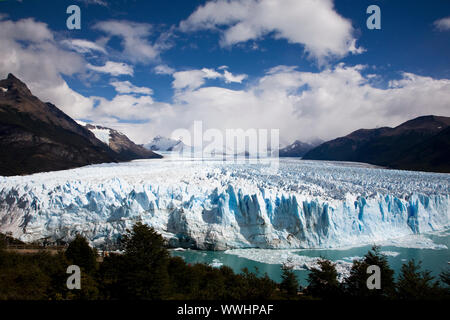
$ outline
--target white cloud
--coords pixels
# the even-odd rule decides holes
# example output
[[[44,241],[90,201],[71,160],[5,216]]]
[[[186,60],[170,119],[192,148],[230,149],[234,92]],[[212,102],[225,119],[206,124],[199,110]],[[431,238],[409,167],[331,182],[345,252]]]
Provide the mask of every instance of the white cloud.
[[[365,74],[366,67],[362,65],[348,66],[341,64],[318,72],[302,72],[291,66],[278,66],[267,71],[265,75],[252,85],[240,90],[232,90],[220,87],[203,86],[206,76],[224,78],[223,74],[216,75],[212,69],[207,72],[201,70],[181,71],[182,78],[178,76],[176,86],[184,90],[177,91],[173,105],[160,103],[147,96],[118,95],[111,100],[97,98],[98,106],[92,110],[91,116],[96,122],[104,123],[121,130],[140,143],[148,141],[157,134],[168,136],[177,128],[191,128],[195,120],[203,120],[204,129],[213,128],[223,131],[227,129],[247,129],[251,128],[280,129],[281,142],[285,144],[290,143],[296,139],[309,140],[315,138],[330,139],[347,134],[361,128],[373,128],[377,126],[394,126],[418,116],[432,114],[450,116],[448,105],[450,98],[450,80],[446,79],[439,80],[408,73],[401,74],[399,79],[388,83],[384,89],[374,85],[371,81],[379,81],[380,76],[372,73]],[[129,121],[139,120],[144,123],[114,123],[115,119],[123,119]]]
[[[332,0],[286,0],[282,1],[276,0],[218,0],[209,2],[198,8],[187,20],[180,22],[180,29],[185,32],[205,29],[218,30],[223,30],[221,45],[227,46],[250,40],[256,40],[273,33],[276,39],[285,39],[291,43],[304,45],[307,53],[321,62],[333,56],[342,57],[350,53],[360,53],[364,50],[356,47],[356,40],[353,35],[353,29],[350,21],[339,15],[335,10]]]
[[[86,63],[82,57],[76,53],[64,50],[54,39],[53,33],[48,28],[46,24],[30,19],[23,19],[17,21],[5,20],[0,22],[0,78],[4,78],[8,73],[12,73],[26,83],[34,95],[38,96],[41,100],[52,102],[73,117],[84,115],[92,106],[91,101],[69,88],[61,75],[71,76],[84,71]]]
[[[213,128],[221,130],[242,128],[246,129],[253,128],[280,129],[282,143],[290,143],[296,139],[309,140],[315,138],[330,139],[347,134],[361,128],[373,128],[377,126],[394,126],[414,117],[431,114],[450,116],[448,105],[450,98],[450,80],[446,79],[437,80],[408,73],[402,73],[400,79],[390,82],[384,90],[372,84],[373,74],[364,75],[365,67],[361,65],[351,66],[340,64],[335,67],[318,72],[302,72],[288,66],[279,66],[270,70],[255,84],[243,90],[234,90],[218,87],[198,87],[192,90],[183,90],[177,94],[175,103],[157,117],[152,117],[151,129],[144,134],[161,134],[168,136],[177,128],[190,128],[195,120],[203,120],[204,129]],[[146,140],[144,135],[137,137],[142,141]]]
[[[117,92],[122,94],[131,93],[147,95],[151,95],[153,94],[153,90],[149,88],[145,87],[140,87],[134,86],[131,82],[127,81],[111,81],[110,84],[114,87]]]
[[[230,72],[222,67],[218,69],[224,70],[224,74],[220,73],[213,69],[205,68],[201,69],[175,72],[173,74],[174,80],[172,84],[173,88],[177,90],[181,90],[186,89],[193,90],[200,87],[204,84],[206,79],[223,79],[227,83],[235,82],[240,83],[248,76],[244,74],[238,75],[234,75]]]
[[[35,43],[39,43],[45,41],[53,41],[54,38],[52,32],[50,31],[45,23],[37,22],[31,18],[23,19],[16,22],[10,20],[1,22],[0,36],[3,38],[7,38],[24,41],[29,41]]]
[[[225,80],[226,83],[231,83],[233,82],[238,83],[242,83],[243,80],[247,78],[247,75],[243,74],[239,75],[234,75],[230,72],[226,70],[224,70],[224,72],[223,76]]]
[[[450,30],[450,16],[438,20],[434,22],[435,27],[439,30],[441,31],[445,31]]]
[[[107,123],[112,118],[119,119],[122,121],[149,121],[170,114],[170,110],[167,104],[156,102],[148,95],[137,96],[133,95],[120,94],[116,95],[111,101],[102,97],[90,97],[95,102],[97,106],[91,110],[90,118],[95,120],[95,122],[100,123],[99,119],[105,119]]]
[[[177,90],[186,89],[193,90],[201,86],[205,83],[205,79],[212,79],[220,77],[221,75],[215,71],[210,69],[204,68],[200,70],[195,70],[181,71],[173,73],[174,80],[172,84],[173,88]]]
[[[45,24],[29,19],[16,21],[0,20],[0,77],[4,78],[10,71],[27,83],[34,94],[44,101],[50,101],[74,118],[90,120],[119,129],[140,143],[146,142],[157,134],[168,135],[177,128],[189,128],[195,120],[203,120],[205,128],[216,128],[222,130],[236,128],[246,129],[250,128],[281,129],[282,142],[291,142],[298,138],[306,140],[316,137],[327,139],[346,134],[357,129],[388,125],[392,126],[417,116],[431,114],[450,116],[450,79],[439,80],[409,73],[402,73],[399,79],[389,82],[385,89],[371,83],[383,77],[372,72],[366,75],[364,65],[348,66],[342,64],[317,72],[302,72],[291,66],[279,66],[267,71],[265,75],[239,90],[231,90],[226,88],[205,86],[206,79],[218,79],[224,81],[243,81],[245,75],[233,75],[227,68],[194,70],[174,72],[175,101],[171,104],[154,101],[150,88],[138,87],[127,81],[111,81],[118,93],[114,98],[86,97],[72,90],[61,76],[71,76],[85,72],[87,63],[80,54],[63,48]]]
[[[77,39],[66,39],[61,42],[62,44],[71,49],[79,53],[89,53],[93,51],[97,51],[106,54],[106,50],[100,45],[94,42],[88,41],[89,40]]]
[[[172,75],[175,71],[174,69],[166,65],[159,65],[155,67],[154,67],[153,71],[157,74]]]
[[[126,75],[133,75],[134,71],[133,72],[133,67],[124,63],[113,62],[111,61],[107,61],[104,66],[95,66],[90,64],[86,64],[88,69],[103,73],[107,73],[113,75],[113,76]]]
[[[111,36],[115,36],[122,39],[123,53],[122,51],[123,57],[135,63],[139,62],[142,63],[148,63],[157,60],[161,49],[163,49],[159,43],[152,44],[147,40],[150,35],[153,27],[149,24],[132,22],[128,21],[118,21],[112,20],[97,23],[94,27],[94,29],[100,30]]]

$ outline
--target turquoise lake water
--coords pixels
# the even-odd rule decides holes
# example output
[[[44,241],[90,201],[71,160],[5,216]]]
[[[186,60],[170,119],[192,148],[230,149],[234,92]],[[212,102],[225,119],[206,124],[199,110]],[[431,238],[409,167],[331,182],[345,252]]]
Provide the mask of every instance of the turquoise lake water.
[[[432,240],[436,245],[444,245],[448,248],[437,249],[413,248],[409,248],[393,246],[381,246],[381,251],[395,253],[397,256],[387,255],[388,262],[398,277],[398,275],[402,264],[411,259],[422,262],[422,269],[430,270],[434,276],[438,276],[442,271],[450,268],[450,235],[448,233],[441,235],[426,235],[425,237]],[[222,264],[230,267],[236,272],[240,272],[245,267],[252,271],[257,268],[260,274],[268,273],[269,277],[278,282],[281,281],[281,262],[278,264],[272,264],[259,262],[224,252],[187,250],[185,251],[171,251],[172,255],[181,257],[189,264],[199,263],[214,264],[218,266]],[[331,250],[303,250],[291,254],[295,254],[311,257],[322,257],[333,261],[342,260],[350,262],[353,261],[348,257],[361,257],[369,251],[371,245],[347,249]],[[295,270],[301,284],[306,286],[306,281],[309,271],[305,270]]]

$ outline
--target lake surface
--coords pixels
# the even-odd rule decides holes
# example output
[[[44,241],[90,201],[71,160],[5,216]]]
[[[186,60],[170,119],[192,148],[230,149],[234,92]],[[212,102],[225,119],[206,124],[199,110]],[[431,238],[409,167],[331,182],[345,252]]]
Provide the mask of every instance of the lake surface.
[[[222,252],[189,250],[183,251],[171,251],[173,256],[180,256],[188,263],[204,263],[218,267],[224,265],[231,267],[236,272],[241,272],[242,268],[247,268],[251,271],[258,269],[260,274],[267,273],[270,278],[278,282],[281,281],[281,266],[283,262],[287,260],[289,256],[295,255],[314,258],[321,257],[334,261],[341,261],[351,263],[354,257],[361,257],[369,251],[372,246],[363,246],[352,248],[343,249],[295,250],[271,250],[273,257],[268,257],[268,250],[262,249],[242,249],[238,250],[239,255],[233,253],[233,250]],[[391,245],[381,246],[381,251],[386,254],[389,263],[395,272],[396,278],[400,271],[401,265],[411,259],[422,262],[422,268],[431,271],[433,276],[437,276],[443,271],[449,268],[450,254],[450,235],[448,231],[443,233],[432,235],[421,235],[418,240],[411,236],[411,241],[404,241],[406,247],[394,246]],[[309,271],[302,267],[303,270],[294,270],[300,281],[303,286],[307,285],[306,281]],[[273,263],[274,258],[279,259],[278,263]],[[255,260],[268,260],[270,263],[258,261]],[[429,240],[426,244],[423,240]],[[247,250],[247,254],[241,252]],[[242,257],[246,254],[247,258]]]

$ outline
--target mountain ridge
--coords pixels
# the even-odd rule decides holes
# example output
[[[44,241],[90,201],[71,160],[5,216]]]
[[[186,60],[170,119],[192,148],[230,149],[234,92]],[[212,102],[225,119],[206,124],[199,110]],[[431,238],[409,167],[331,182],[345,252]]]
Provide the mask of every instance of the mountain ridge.
[[[296,140],[296,141],[289,145],[283,148],[279,149],[279,156],[282,157],[303,157],[306,153],[314,148],[321,143],[308,143],[298,140]]]
[[[163,158],[156,153],[141,146],[136,144],[132,141],[124,134],[114,129],[102,126],[97,124],[93,124],[87,123],[85,126],[86,128],[96,135],[94,130],[101,130],[108,131],[109,137],[108,141],[102,141],[99,137],[95,136],[107,145],[121,157],[124,161],[129,160],[144,158]]]
[[[81,126],[74,120],[50,102],[43,102],[31,93],[26,84],[10,73],[6,79],[0,80],[0,146],[3,152],[0,158],[0,174],[5,176],[29,174],[40,172],[69,169],[86,165],[100,163],[125,161],[121,156],[95,137],[93,133]]]
[[[345,161],[363,162],[395,169],[440,172],[450,172],[450,117],[427,115],[409,120],[393,128],[387,127],[372,129],[359,129],[345,136],[331,140],[320,145],[306,153],[303,158],[309,160],[322,160]]]

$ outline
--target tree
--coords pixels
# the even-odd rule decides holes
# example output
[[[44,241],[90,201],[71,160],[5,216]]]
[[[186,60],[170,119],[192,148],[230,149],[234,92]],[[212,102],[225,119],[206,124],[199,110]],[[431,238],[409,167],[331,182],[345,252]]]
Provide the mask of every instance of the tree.
[[[338,274],[336,270],[335,264],[328,260],[324,259],[321,259],[317,262],[319,267],[317,268],[312,267],[308,276],[308,282],[307,293],[315,297],[323,298],[328,299],[334,298],[338,296],[340,291],[340,284],[338,280]]]
[[[398,298],[409,300],[422,300],[433,299],[439,297],[440,293],[437,282],[433,282],[434,277],[432,276],[430,271],[421,271],[421,262],[416,264],[414,260],[411,260],[407,263],[402,265],[401,271],[397,285],[398,293]]]
[[[288,265],[289,264],[283,264],[281,268],[282,270],[282,281],[280,284],[280,290],[287,296],[296,298],[297,296],[298,291],[299,287],[299,283],[297,277],[293,271],[293,267]]]
[[[73,241],[69,245],[65,253],[65,257],[66,256],[70,263],[77,265],[81,268],[87,273],[91,273],[95,271],[97,267],[97,260],[96,262],[97,256],[96,251],[90,247],[87,240],[82,235],[77,235]]]
[[[449,269],[445,271],[443,271],[440,275],[441,281],[446,284],[447,287],[450,287],[450,269]]]
[[[361,299],[383,299],[392,298],[395,294],[394,272],[389,265],[386,256],[380,253],[380,248],[376,246],[373,246],[361,261],[355,260],[351,269],[349,277],[345,281],[345,291],[348,296]],[[367,279],[371,275],[367,273],[368,268],[374,265],[380,267],[381,283],[381,289],[369,289],[367,285]]]
[[[257,273],[259,272],[257,268],[255,268],[255,273],[250,272],[247,268],[242,268],[242,274],[237,276],[240,278],[242,284],[240,286],[240,299],[247,300],[266,300],[270,299],[273,295],[276,289],[276,283],[266,274],[262,277],[258,277]]]
[[[123,256],[126,262],[126,267],[120,280],[126,293],[126,298],[131,299],[163,299],[167,295],[170,288],[168,271],[169,253],[165,247],[164,239],[152,228],[139,222],[133,226],[133,227],[123,239],[123,243],[125,251]]]

